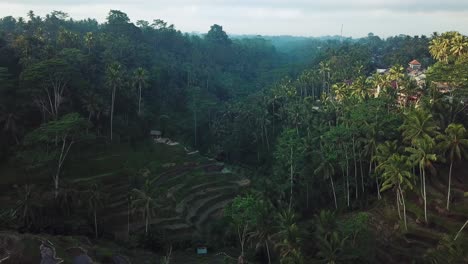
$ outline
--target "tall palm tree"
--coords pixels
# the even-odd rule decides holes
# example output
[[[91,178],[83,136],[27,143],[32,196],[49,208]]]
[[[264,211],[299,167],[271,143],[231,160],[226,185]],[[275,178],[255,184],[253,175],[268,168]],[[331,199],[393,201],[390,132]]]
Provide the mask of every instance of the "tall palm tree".
[[[88,208],[92,214],[93,218],[95,235],[96,240],[98,237],[98,228],[97,213],[98,209],[103,207],[103,194],[100,192],[97,184],[94,184],[90,191],[88,192],[89,194],[87,200],[88,198],[88,203],[89,207]]]
[[[122,84],[123,80],[122,75],[121,65],[119,63],[113,62],[107,69],[107,84],[108,86],[111,90],[111,104],[110,131],[110,139],[112,142],[113,138],[113,125],[114,107],[116,91]]]
[[[396,85],[396,89],[399,90],[399,85],[402,79],[405,77],[404,70],[403,66],[399,65],[396,65],[390,68],[388,77],[390,81],[394,81]]]
[[[35,186],[27,184],[22,187],[23,188],[18,188],[17,192],[18,194],[17,206],[13,213],[13,215],[23,222],[23,226],[27,228],[31,227],[36,219],[36,213],[37,209],[40,205],[38,197],[36,197],[35,192]]]
[[[366,80],[367,78],[364,76],[360,76],[355,80],[351,86],[351,95],[359,99],[357,100],[363,101],[370,97],[369,96],[370,92],[368,84]]]
[[[403,125],[399,128],[402,130],[402,135],[405,142],[413,144],[417,140],[426,137],[433,138],[438,135],[438,127],[434,122],[432,114],[421,108],[417,108],[410,111],[405,114],[404,121]]]
[[[450,47],[449,49],[450,44],[449,40],[446,38],[441,37],[437,37],[430,41],[430,43],[429,50],[431,54],[435,59],[439,61],[448,62],[449,53],[450,51]]]
[[[322,156],[322,160],[318,168],[314,170],[314,174],[316,175],[321,174],[325,180],[330,180],[333,196],[334,199],[335,209],[338,209],[335,188],[333,178],[333,176],[335,173],[334,163],[329,159],[326,158]]]
[[[393,188],[396,194],[397,203],[397,207],[398,213],[401,219],[400,208],[400,203],[403,207],[403,216],[405,228],[407,231],[406,208],[404,196],[404,189],[413,189],[413,176],[410,171],[410,167],[408,162],[407,157],[403,156],[399,154],[393,154],[387,161],[381,163],[377,166],[377,170],[382,173],[383,182],[381,189],[382,192],[389,189]]]
[[[141,211],[144,219],[145,225],[145,235],[148,235],[149,227],[149,222],[151,218],[155,215],[155,209],[159,206],[154,197],[155,191],[156,191],[152,185],[154,181],[146,180],[146,181],[142,189],[143,190],[135,189],[132,190],[132,207]]]
[[[453,37],[450,42],[451,46],[450,51],[451,54],[457,57],[459,57],[465,53],[467,53],[468,51],[468,39],[464,36],[459,33],[456,33]]]
[[[18,123],[19,118],[17,114],[12,112],[0,112],[0,124],[2,124],[3,128],[3,130],[10,133],[13,138],[14,138],[16,143],[19,144],[18,133],[19,132]]]
[[[387,141],[383,143],[378,145],[377,145],[375,149],[375,153],[372,158],[371,163],[378,164],[380,165],[386,163],[392,155],[398,153],[397,145],[397,141]],[[381,197],[380,189],[381,189],[379,181],[379,175],[375,173],[377,189],[377,194],[379,200]],[[371,169],[373,167],[370,167],[370,171]]]
[[[292,210],[288,210],[281,212],[278,216],[278,224],[277,228],[278,232],[274,235],[277,241],[276,246],[279,250],[280,253],[281,263],[296,263],[301,262],[302,256],[300,252],[301,238],[301,233],[299,228],[296,222],[296,216]]]
[[[467,156],[468,144],[468,139],[465,127],[461,124],[457,124],[451,123],[446,129],[444,134],[437,137],[440,142],[437,147],[447,156],[450,161],[448,184],[447,198],[446,209],[449,210],[450,201],[451,183],[453,162],[459,161],[463,158]]]
[[[434,147],[435,143],[433,139],[429,137],[422,137],[424,138],[418,139],[414,142],[414,147],[408,147],[404,149],[411,154],[409,158],[413,163],[413,164],[418,165],[420,173],[422,176],[422,193],[424,204],[424,213],[426,224],[427,222],[427,206],[426,183],[426,168],[430,168],[430,169],[434,170],[433,162],[437,160],[436,154],[432,152],[434,152]]]
[[[141,100],[142,88],[144,88],[145,87],[147,83],[148,75],[147,71],[141,67],[140,67],[136,69],[134,73],[134,83],[137,87],[138,86],[139,95],[138,106],[138,115],[141,115]]]
[[[323,61],[319,63],[319,72],[322,76],[322,92],[326,92],[329,93],[330,91],[329,82],[330,76],[330,72],[331,70],[329,64],[330,63],[324,62]]]

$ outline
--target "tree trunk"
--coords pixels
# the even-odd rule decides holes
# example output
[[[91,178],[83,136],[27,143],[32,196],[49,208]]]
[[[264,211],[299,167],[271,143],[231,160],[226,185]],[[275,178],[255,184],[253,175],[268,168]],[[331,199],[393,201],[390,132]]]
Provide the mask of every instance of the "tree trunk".
[[[400,200],[399,189],[397,189],[396,196],[397,209],[398,213],[399,219],[401,219],[401,215],[400,206],[401,201]]]
[[[347,205],[349,208],[350,204],[350,192],[349,175],[349,163],[348,159],[347,148],[345,148],[346,162],[346,178],[347,194]]]
[[[452,169],[453,163],[453,159],[450,164],[449,175],[448,184],[447,201],[446,207],[447,211],[449,211],[450,199],[451,183]]]
[[[292,207],[293,193],[293,149],[291,145],[290,154],[290,198],[289,205],[289,209],[290,211]]]
[[[112,92],[111,105],[111,109],[110,126],[110,139],[112,143],[113,137],[113,118],[114,110],[114,106],[115,96],[116,88],[114,85]]]
[[[457,233],[454,239],[454,241],[456,241],[458,237],[461,232],[465,227],[468,223],[468,219]]]
[[[332,176],[330,176],[331,185],[334,199],[335,207],[337,209],[338,209],[337,202],[336,194],[333,180]]]
[[[148,230],[149,220],[148,213],[146,213],[145,218],[145,234],[148,235]]]
[[[352,148],[353,155],[354,169],[355,191],[355,195],[356,201],[358,198],[358,188],[357,171],[357,162],[356,158],[355,143],[355,139],[353,135],[352,142]]]
[[[363,193],[365,192],[364,185],[364,179],[363,170],[363,166],[361,157],[360,156],[360,160],[359,162],[360,166],[361,182],[362,191]]]
[[[97,217],[97,213],[95,208],[94,211],[94,219],[95,235],[96,240],[98,237],[98,232]]]
[[[265,243],[267,251],[268,261],[269,264],[271,264],[270,250],[269,249],[268,241],[266,239]]]
[[[423,196],[424,206],[424,210],[425,222],[428,223],[427,216],[427,199],[426,192],[425,175],[425,168],[422,168],[423,174]]]
[[[130,200],[129,198],[128,204],[128,208],[127,221],[128,221],[127,224],[127,235],[129,238],[130,232],[130,209],[131,205]]]
[[[139,84],[139,94],[138,109],[138,115],[141,115],[141,96],[142,86],[140,82]]]
[[[403,190],[402,192],[401,187],[399,187],[400,191],[401,199],[403,207],[404,223],[406,232],[408,229],[407,224],[406,211],[406,207],[404,197]]]

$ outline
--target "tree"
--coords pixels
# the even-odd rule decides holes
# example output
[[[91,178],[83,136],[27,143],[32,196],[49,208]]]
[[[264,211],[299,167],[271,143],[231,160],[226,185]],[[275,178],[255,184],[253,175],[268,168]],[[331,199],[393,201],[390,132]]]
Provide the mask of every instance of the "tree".
[[[427,206],[426,183],[426,168],[430,168],[434,170],[432,163],[437,160],[436,154],[434,154],[434,147],[435,143],[433,139],[429,137],[424,137],[414,141],[414,147],[408,147],[404,149],[410,153],[409,159],[415,164],[419,166],[420,176],[422,173],[422,193],[424,204],[424,210],[425,220],[427,224]]]
[[[337,159],[337,153],[333,152],[332,153],[333,149],[329,147],[325,148],[330,151],[324,152],[326,151],[322,150],[322,157],[320,165],[315,169],[314,174],[321,174],[325,180],[329,179],[330,181],[333,197],[334,199],[335,209],[338,209],[337,201],[334,182],[333,179],[335,172],[334,164],[336,163]]]
[[[245,261],[245,245],[248,239],[251,234],[251,230],[257,225],[257,215],[259,209],[255,197],[249,195],[243,197],[239,196],[235,198],[231,204],[225,209],[225,214],[233,225],[237,232],[237,234],[241,248],[241,253],[239,259],[243,264]]]
[[[386,190],[393,188],[396,194],[397,203],[397,207],[398,213],[401,220],[400,207],[400,203],[403,207],[403,215],[405,228],[407,231],[406,208],[404,195],[405,189],[413,189],[413,176],[409,169],[409,165],[408,158],[395,152],[386,162],[381,163],[376,167],[377,171],[382,173],[383,182],[382,184],[381,191],[383,192]]]
[[[49,116],[54,120],[58,119],[61,112],[60,110],[65,99],[65,93],[71,80],[72,72],[69,64],[63,59],[48,59],[30,66],[22,73],[22,84],[27,88],[27,92],[34,98],[34,101],[41,111],[44,117]]]
[[[447,198],[446,209],[449,210],[450,200],[452,169],[454,162],[459,161],[467,157],[468,140],[465,127],[461,124],[457,124],[451,123],[446,129],[444,134],[437,137],[438,140],[440,140],[438,147],[447,157],[450,161],[448,184]]]
[[[155,198],[157,189],[153,185],[157,178],[151,180],[146,180],[144,185],[141,190],[135,188],[131,191],[132,193],[132,207],[142,212],[143,217],[145,225],[145,235],[148,235],[149,229],[149,222],[152,217],[156,214],[155,209],[159,207],[159,205]]]
[[[145,88],[146,84],[147,84],[148,74],[146,70],[140,67],[136,69],[134,73],[134,83],[138,88],[139,93],[138,108],[138,115],[141,115],[141,99],[142,89]]]
[[[96,240],[98,237],[98,229],[97,212],[99,209],[103,207],[103,195],[99,190],[98,184],[94,184],[90,190],[88,192],[88,203],[89,207],[88,208],[92,214],[93,218],[95,235]]]
[[[113,62],[115,63],[110,64],[108,68],[107,69],[107,84],[108,86],[111,90],[111,96],[110,127],[110,139],[112,142],[113,138],[113,124],[114,110],[115,98],[117,89],[121,86],[123,81],[122,76],[121,66],[119,63]]]
[[[280,263],[289,264],[303,264],[303,257],[300,248],[302,241],[302,234],[300,229],[297,224],[297,216],[292,210],[286,210],[279,213],[277,222],[278,222],[276,229],[278,230],[275,236],[277,242],[276,246],[279,250],[280,254]]]
[[[21,154],[33,163],[46,164],[51,161],[56,162],[56,170],[52,177],[54,183],[55,197],[57,198],[59,190],[59,181],[62,168],[72,146],[76,143],[86,138],[85,133],[87,125],[86,120],[76,113],[70,113],[55,121],[50,121],[42,125],[27,135],[24,142],[24,147],[27,149]]]
[[[15,210],[13,211],[13,215],[20,220],[25,228],[30,228],[34,223],[37,219],[37,210],[41,205],[36,193],[35,192],[35,186],[27,184],[17,190],[18,195],[19,199],[17,201]]]
[[[292,129],[289,129],[284,131],[278,140],[277,147],[275,152],[275,156],[277,163],[281,169],[281,173],[289,172],[289,190],[290,194],[289,201],[289,208],[292,208],[293,198],[293,193],[295,177],[297,173],[299,165],[303,162],[304,154],[304,145],[296,130]]]

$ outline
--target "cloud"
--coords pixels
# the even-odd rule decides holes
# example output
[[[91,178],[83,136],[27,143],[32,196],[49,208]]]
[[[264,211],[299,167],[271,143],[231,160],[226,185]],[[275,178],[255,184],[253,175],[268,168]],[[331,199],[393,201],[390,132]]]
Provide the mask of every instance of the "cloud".
[[[206,32],[213,23],[221,24],[229,33],[264,34],[275,35],[280,34],[303,35],[316,35],[339,34],[342,23],[346,36],[363,36],[370,32],[387,36],[401,33],[414,35],[419,34],[429,34],[436,31],[458,30],[466,34],[468,22],[468,1],[452,0],[391,0],[286,0],[156,0],[152,1],[144,0],[16,0],[0,0],[0,16],[12,15],[17,16],[25,16],[29,9],[42,16],[54,10],[59,10],[69,13],[74,19],[95,18],[99,21],[104,21],[110,8],[125,11],[133,21],[142,19],[150,21],[159,18],[174,24],[177,28],[187,32],[197,31]]]

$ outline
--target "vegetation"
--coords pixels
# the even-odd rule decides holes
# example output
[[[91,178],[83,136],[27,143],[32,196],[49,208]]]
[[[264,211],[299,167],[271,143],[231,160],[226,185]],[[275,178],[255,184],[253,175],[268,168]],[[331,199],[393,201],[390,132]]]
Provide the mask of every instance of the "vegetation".
[[[468,262],[465,233],[467,180],[464,174],[468,145],[466,102],[468,98],[468,37],[457,32],[435,33],[431,36],[399,36],[382,39],[372,34],[359,39],[265,37],[231,37],[218,25],[213,25],[206,34],[184,34],[162,20],[131,22],[125,13],[112,9],[103,24],[91,19],[75,21],[59,10],[40,18],[30,11],[28,19],[8,17],[0,19],[0,147],[0,190],[0,225],[1,229],[52,235],[88,235],[97,244],[110,240],[127,249],[143,248],[160,254],[164,263],[175,261],[188,248],[207,245],[213,257],[239,263],[347,263],[444,262],[443,256],[454,262]],[[422,63],[422,69],[404,68],[414,58]]]

